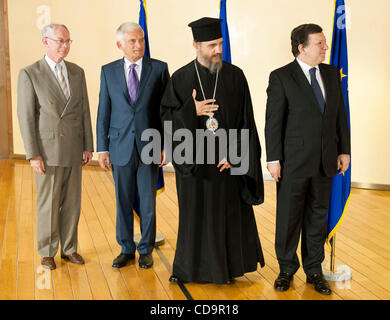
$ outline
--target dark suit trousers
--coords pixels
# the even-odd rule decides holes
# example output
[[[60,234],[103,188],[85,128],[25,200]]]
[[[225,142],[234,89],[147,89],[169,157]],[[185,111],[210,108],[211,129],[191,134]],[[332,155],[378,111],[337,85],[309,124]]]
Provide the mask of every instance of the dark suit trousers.
[[[117,241],[122,248],[121,253],[130,254],[135,253],[136,247],[133,239],[134,235],[133,226],[134,226],[133,207],[134,194],[137,189],[140,201],[140,212],[139,212],[141,231],[142,236],[137,249],[140,254],[144,254],[151,253],[154,247],[156,232],[156,194],[158,174],[158,166],[154,164],[149,165],[143,164],[140,158],[137,150],[135,146],[133,153],[128,164],[121,166],[113,165],[113,175],[115,183],[116,199],[117,212],[116,221],[116,237]]]
[[[297,178],[287,175],[283,176],[281,180],[277,185],[277,208],[275,248],[280,270],[293,274],[299,269],[299,260],[296,252],[301,234],[301,257],[304,270],[307,275],[311,275],[315,273],[321,272],[321,264],[324,259],[324,246],[326,238],[327,228],[327,213],[329,206],[330,197],[332,182],[332,178],[327,177],[323,172],[319,172],[316,176],[308,178]]]

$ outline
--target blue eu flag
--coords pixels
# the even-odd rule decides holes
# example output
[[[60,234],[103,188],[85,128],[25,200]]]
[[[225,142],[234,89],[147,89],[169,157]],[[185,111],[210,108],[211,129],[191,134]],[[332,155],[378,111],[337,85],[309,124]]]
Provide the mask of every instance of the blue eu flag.
[[[230,44],[228,27],[227,23],[226,4],[226,0],[221,0],[220,3],[220,14],[219,18],[222,19],[221,24],[223,39],[223,55],[222,59],[227,62],[231,63],[231,59]]]
[[[148,34],[147,23],[146,4],[146,0],[140,0],[140,5],[139,20],[139,24],[143,30],[144,31],[145,43],[145,51],[144,55],[147,57],[150,57],[149,41]]]
[[[348,60],[347,49],[346,18],[346,9],[344,0],[335,0],[335,7],[331,50],[330,59],[330,64],[336,66],[340,71],[346,111],[348,119],[349,131],[350,129],[350,117],[349,106],[348,83]],[[327,242],[330,247],[332,246],[332,239],[342,221],[349,202],[351,189],[351,163],[349,168],[343,175],[339,174],[334,177],[333,180],[329,211],[327,215],[328,229]]]
[[[139,24],[143,30],[144,31],[145,45],[145,51],[144,55],[147,57],[150,57],[149,41],[148,34],[147,23],[146,0],[140,0],[140,1]],[[163,169],[159,168],[158,178],[157,189],[157,195],[163,192],[164,190],[164,182]],[[136,214],[138,215],[140,209],[139,198],[138,194],[135,194],[133,204],[133,208]]]

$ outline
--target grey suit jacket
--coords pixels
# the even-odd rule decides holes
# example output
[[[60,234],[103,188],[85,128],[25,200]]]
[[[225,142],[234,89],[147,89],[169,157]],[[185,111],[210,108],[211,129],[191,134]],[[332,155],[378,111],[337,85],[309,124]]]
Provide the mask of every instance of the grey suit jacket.
[[[84,71],[78,65],[65,61],[67,67],[71,96],[67,101],[57,80],[44,58],[21,70],[19,74],[18,85],[18,118],[26,153],[26,158],[30,159],[34,157],[41,156],[46,164],[52,166],[70,167],[82,164],[83,151],[93,151],[93,139],[88,98]]]

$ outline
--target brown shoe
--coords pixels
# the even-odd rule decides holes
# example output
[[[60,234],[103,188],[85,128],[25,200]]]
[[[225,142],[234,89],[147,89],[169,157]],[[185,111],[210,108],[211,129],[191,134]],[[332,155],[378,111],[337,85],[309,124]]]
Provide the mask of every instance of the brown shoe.
[[[82,256],[75,252],[70,255],[66,255],[62,254],[61,257],[62,258],[66,260],[68,260],[72,263],[77,264],[84,264],[85,262]]]
[[[53,257],[43,257],[41,260],[41,264],[43,268],[47,269],[52,270],[56,269],[56,265]]]

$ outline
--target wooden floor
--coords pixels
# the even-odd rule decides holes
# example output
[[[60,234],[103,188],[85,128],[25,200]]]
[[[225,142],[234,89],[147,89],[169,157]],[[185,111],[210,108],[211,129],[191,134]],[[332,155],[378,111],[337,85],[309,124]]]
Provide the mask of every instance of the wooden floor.
[[[61,260],[58,253],[55,259],[58,268],[51,272],[41,268],[36,246],[36,192],[33,171],[25,160],[0,160],[0,299],[143,299],[147,300],[164,299],[187,299],[180,287],[169,282],[176,242],[178,222],[178,209],[174,173],[165,173],[165,192],[157,197],[157,231],[165,236],[165,244],[153,251],[155,266],[147,270],[140,269],[135,262],[119,270],[111,268],[112,261],[121,250],[115,239],[115,209],[114,186],[110,175],[95,167],[83,169],[82,210],[79,226],[79,251],[87,261],[85,265],[74,265]],[[343,283],[331,283],[333,293],[330,297],[317,294],[311,286],[306,284],[302,268],[297,272],[290,290],[283,293],[273,290],[273,283],[278,273],[278,267],[274,249],[275,209],[275,187],[273,182],[265,181],[265,203],[254,208],[267,266],[237,279],[233,285],[185,284],[185,288],[193,299],[265,299],[269,300],[290,299],[335,299],[390,299],[390,192],[353,189],[347,214],[337,234],[336,261],[352,267],[353,279]]]

